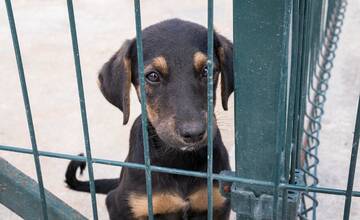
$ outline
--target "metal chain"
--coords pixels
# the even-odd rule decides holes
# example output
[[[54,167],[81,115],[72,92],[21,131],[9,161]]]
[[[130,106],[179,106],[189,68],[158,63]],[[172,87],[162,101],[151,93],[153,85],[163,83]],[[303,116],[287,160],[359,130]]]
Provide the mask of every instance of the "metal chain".
[[[307,101],[310,106],[306,112],[305,116],[307,120],[308,124],[304,131],[304,141],[303,145],[304,161],[304,166],[302,169],[304,173],[304,180],[307,186],[317,186],[319,182],[317,175],[317,167],[319,163],[318,150],[320,143],[319,137],[321,128],[321,121],[324,114],[324,107],[326,100],[326,93],[329,87],[329,81],[331,77],[331,71],[334,65],[333,63],[341,32],[348,0],[337,0],[328,20],[324,36],[322,42],[322,46],[318,54],[317,61],[317,68],[314,68],[314,72],[310,80],[310,84],[308,88]],[[302,219],[316,219],[316,209],[318,205],[318,202],[316,198],[316,193],[304,192],[299,212],[299,218]],[[310,201],[311,205],[307,206],[306,201]],[[312,212],[312,218],[310,218],[310,213]]]

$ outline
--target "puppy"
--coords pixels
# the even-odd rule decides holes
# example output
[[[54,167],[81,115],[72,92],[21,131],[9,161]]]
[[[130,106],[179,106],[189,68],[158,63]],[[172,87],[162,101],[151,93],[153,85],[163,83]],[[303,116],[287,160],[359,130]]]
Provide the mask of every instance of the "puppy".
[[[148,121],[150,156],[152,165],[203,172],[207,170],[207,58],[207,29],[197,24],[177,19],[172,19],[155,24],[143,30],[143,49],[145,80],[146,106]],[[152,172],[153,210],[156,219],[207,219],[207,190],[206,179],[165,173]],[[130,89],[133,84],[141,101],[137,56],[136,39],[126,40],[121,47],[102,68],[98,76],[99,86],[105,98],[123,112],[123,124],[128,123],[130,112]],[[123,220],[138,219],[147,219],[148,213],[144,171],[123,167],[119,178],[95,180],[96,192],[107,194],[106,203],[110,218]],[[221,99],[224,110],[228,108],[228,99],[234,89],[233,62],[233,47],[231,42],[219,34],[214,32],[214,92],[216,88],[221,74]],[[214,114],[213,133],[213,172],[218,173],[223,170],[230,170],[228,154],[222,140]],[[132,127],[130,137],[130,148],[125,162],[144,163],[144,158],[141,117],[139,116],[135,121]],[[230,206],[228,201],[219,192],[219,183],[214,181],[213,200],[214,219],[225,220],[229,218]],[[71,161],[66,173],[66,181],[71,189],[89,192],[89,182],[76,180],[76,170],[85,168],[85,162]]]

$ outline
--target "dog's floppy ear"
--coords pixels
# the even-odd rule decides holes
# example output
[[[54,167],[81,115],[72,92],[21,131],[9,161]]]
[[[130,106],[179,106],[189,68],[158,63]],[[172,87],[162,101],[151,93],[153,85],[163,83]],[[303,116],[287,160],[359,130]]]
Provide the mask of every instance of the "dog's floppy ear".
[[[215,47],[216,51],[215,51],[218,57],[220,63],[221,79],[221,89],[222,105],[224,110],[228,110],[228,99],[231,94],[234,90],[234,83],[233,60],[233,44],[227,39],[223,36],[219,34],[215,33]]]
[[[130,113],[130,94],[132,69],[131,68],[131,51],[134,45],[135,40],[126,40],[123,44],[119,50],[111,57],[109,61],[105,63],[99,73],[98,78],[98,83],[104,97],[111,103],[120,109],[123,113],[123,124],[126,124],[128,122]]]

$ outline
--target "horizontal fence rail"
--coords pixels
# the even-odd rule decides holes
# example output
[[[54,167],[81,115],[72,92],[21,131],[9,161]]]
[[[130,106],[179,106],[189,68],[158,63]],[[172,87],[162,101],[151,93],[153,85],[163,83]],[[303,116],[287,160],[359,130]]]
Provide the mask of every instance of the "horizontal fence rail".
[[[49,219],[47,204],[40,163],[40,157],[44,157],[87,162],[89,178],[93,219],[98,219],[93,164],[102,164],[143,170],[146,182],[148,220],[154,220],[152,193],[152,173],[157,172],[203,178],[207,180],[207,219],[213,219],[213,180],[232,183],[231,192],[225,195],[231,199],[232,209],[237,213],[237,219],[255,219],[266,216],[266,219],[296,219],[290,215],[296,210],[300,219],[316,219],[316,208],[318,204],[316,193],[345,196],[343,220],[349,220],[352,197],[360,197],[360,191],[354,191],[353,188],[360,133],[360,97],[357,114],[348,179],[347,189],[339,189],[319,186],[317,176],[319,135],[330,75],[347,4],[347,0],[323,0],[315,1],[293,0],[261,0],[243,1],[233,0],[235,101],[235,141],[236,167],[235,172],[213,173],[213,145],[214,77],[214,5],[213,0],[207,0],[207,66],[208,70],[207,83],[207,134],[207,172],[201,172],[157,166],[151,164],[146,103],[140,0],[134,0],[137,56],[140,85],[141,116],[144,152],[144,163],[133,163],[92,157],[80,58],[76,28],[73,1],[67,0],[67,6],[79,100],[86,156],[74,155],[38,150],[23,66],[11,0],[5,0],[6,7],[16,59],[32,148],[0,145],[0,150],[33,155],[36,171],[42,212],[38,214],[44,219]],[[254,208],[259,208],[259,213],[252,213]]]
[[[283,184],[279,184],[279,189],[289,189],[302,191],[307,192],[315,192],[327,194],[338,195],[346,195],[346,190],[327,187],[311,187],[304,185]],[[155,172],[159,172],[179,175],[183,175],[196,177],[203,178],[207,178],[207,173],[187,170],[164,167],[157,166],[151,165],[150,169]],[[218,180],[234,182],[239,182],[243,183],[269,187],[274,187],[274,184],[271,182],[255,180],[251,179],[232,176],[223,175],[219,174],[213,174],[213,179]],[[127,162],[97,158],[92,158],[93,163],[113,166],[126,167],[136,169],[140,169],[145,170],[145,165],[143,164]],[[82,156],[59,153],[52,152],[46,151],[39,151],[39,156],[62,159],[69,160],[82,161],[86,161],[86,157]],[[0,150],[22,153],[28,154],[32,154],[32,150],[23,147],[19,147],[0,145]],[[352,194],[353,197],[360,197],[360,191],[353,191]]]

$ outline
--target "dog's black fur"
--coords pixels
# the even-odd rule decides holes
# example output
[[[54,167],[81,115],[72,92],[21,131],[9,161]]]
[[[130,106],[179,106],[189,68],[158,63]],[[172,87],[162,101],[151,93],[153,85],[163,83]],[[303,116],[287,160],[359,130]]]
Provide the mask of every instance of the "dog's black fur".
[[[207,54],[207,29],[197,24],[177,19],[172,19],[151,26],[143,30],[143,44],[146,84],[145,88],[147,109],[150,155],[152,165],[206,172],[207,168],[207,135],[206,131],[207,117],[207,76],[206,61],[203,56]],[[172,174],[153,172],[152,177],[153,195],[158,197],[153,199],[155,219],[206,219],[207,210],[199,208],[207,198],[205,194],[197,193],[206,188],[206,179]],[[146,219],[147,207],[142,203],[146,197],[145,174],[143,170],[131,169],[124,167],[121,172],[120,178],[95,180],[96,192],[107,194],[106,204],[110,215],[110,219]],[[130,81],[137,90],[139,99],[139,76],[137,64],[136,39],[125,41],[121,48],[104,66],[99,74],[99,86],[106,99],[121,110],[124,116],[124,125],[128,120],[130,111],[129,100]],[[232,55],[232,43],[219,34],[214,33],[214,89],[216,90],[218,79],[221,73],[222,106],[227,111],[227,101],[234,88],[233,82]],[[125,161],[139,163],[144,163],[144,156],[141,119],[140,115],[135,121],[131,129],[129,153]],[[220,132],[214,119],[213,153],[214,157],[213,172],[218,173],[223,170],[230,170],[227,151],[222,141]],[[73,161],[69,164],[66,174],[66,181],[69,187],[75,190],[89,192],[89,182],[76,180],[76,172],[79,167],[81,171],[85,168],[85,163]],[[220,206],[215,207],[217,200],[214,196],[214,219],[224,220],[228,219],[230,210],[229,201],[219,202]],[[213,186],[217,187],[219,183],[215,182]]]

